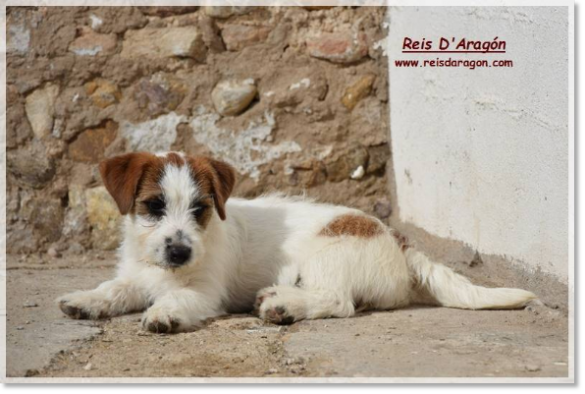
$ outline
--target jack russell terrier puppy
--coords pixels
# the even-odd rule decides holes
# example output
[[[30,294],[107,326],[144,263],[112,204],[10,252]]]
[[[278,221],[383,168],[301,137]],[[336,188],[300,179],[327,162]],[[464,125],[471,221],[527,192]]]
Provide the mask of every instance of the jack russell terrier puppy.
[[[191,157],[171,151],[163,154],[131,153],[107,159],[100,164],[102,180],[124,217],[120,261],[116,278],[103,283],[94,290],[74,292],[58,298],[59,306],[66,315],[78,319],[101,319],[143,310],[143,329],[158,333],[193,331],[201,326],[206,319],[229,313],[256,311],[263,320],[278,324],[289,324],[300,320],[352,316],[359,310],[387,310],[422,302],[454,308],[475,309],[520,308],[537,296],[527,291],[507,288],[488,288],[477,286],[445,266],[431,261],[424,255],[408,245],[403,237],[377,219],[353,208],[315,203],[302,198],[270,196],[249,200],[229,197],[235,182],[234,170],[227,163],[204,157]]]

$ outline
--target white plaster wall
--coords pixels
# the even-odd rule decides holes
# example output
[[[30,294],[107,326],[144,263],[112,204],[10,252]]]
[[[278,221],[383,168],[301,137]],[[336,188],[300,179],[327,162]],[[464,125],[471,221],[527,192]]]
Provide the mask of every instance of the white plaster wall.
[[[484,253],[504,255],[525,265],[555,274],[561,279],[567,279],[568,268],[568,11],[565,7],[391,7],[390,12],[389,58],[390,63],[391,134],[400,220],[412,223],[438,236],[464,241]],[[439,54],[401,54],[404,36],[439,40],[440,36],[488,40],[498,37],[507,41],[507,54]],[[397,68],[393,61],[398,59],[449,58],[513,59],[514,68],[490,68],[470,70],[462,68]]]

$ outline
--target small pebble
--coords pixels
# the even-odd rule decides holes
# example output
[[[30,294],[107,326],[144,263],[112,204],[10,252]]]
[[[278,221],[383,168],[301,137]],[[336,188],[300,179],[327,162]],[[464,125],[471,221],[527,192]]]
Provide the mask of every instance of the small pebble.
[[[52,258],[57,258],[61,257],[61,253],[54,247],[50,247],[47,252],[48,255]]]
[[[355,180],[361,179],[365,175],[365,171],[364,167],[360,165],[360,166],[355,169],[352,173],[350,177]]]
[[[91,363],[87,363],[84,367],[83,369],[87,371],[91,370],[92,369],[92,365]]]
[[[278,372],[278,370],[274,368],[270,368],[267,372],[269,374],[274,374]]]
[[[285,365],[290,366],[290,365],[301,364],[303,360],[303,359],[299,357],[300,358],[289,358],[285,360]]]
[[[530,372],[537,372],[541,370],[541,367],[537,365],[530,364],[525,366],[525,369]]]
[[[24,330],[24,327],[22,326],[18,326],[17,325],[16,330]]]
[[[374,212],[376,216],[382,219],[388,218],[392,213],[392,206],[390,201],[385,199],[381,200],[379,200],[375,203],[374,208]]]
[[[38,304],[35,302],[28,301],[23,304],[23,307],[28,308],[34,307],[38,307]]]

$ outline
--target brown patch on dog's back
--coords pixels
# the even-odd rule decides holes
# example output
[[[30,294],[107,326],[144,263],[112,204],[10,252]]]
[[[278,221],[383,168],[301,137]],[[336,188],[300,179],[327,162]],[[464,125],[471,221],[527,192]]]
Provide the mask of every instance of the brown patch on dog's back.
[[[319,232],[319,235],[331,237],[344,236],[353,236],[363,238],[370,238],[380,234],[383,232],[383,228],[377,221],[370,217],[352,214],[346,214],[338,217],[328,223],[326,227]]]

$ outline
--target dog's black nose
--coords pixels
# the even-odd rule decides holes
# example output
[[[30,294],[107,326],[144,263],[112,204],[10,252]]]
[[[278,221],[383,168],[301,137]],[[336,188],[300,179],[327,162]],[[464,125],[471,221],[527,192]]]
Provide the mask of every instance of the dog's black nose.
[[[190,259],[191,253],[191,248],[187,246],[181,245],[167,245],[166,250],[167,259],[171,264],[176,265],[182,265]]]

